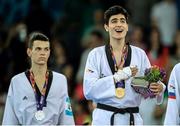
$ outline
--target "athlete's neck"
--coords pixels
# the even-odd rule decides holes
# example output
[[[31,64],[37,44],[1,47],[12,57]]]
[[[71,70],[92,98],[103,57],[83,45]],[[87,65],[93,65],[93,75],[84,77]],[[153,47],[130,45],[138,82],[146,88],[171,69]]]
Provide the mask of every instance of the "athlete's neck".
[[[33,72],[34,76],[44,76],[46,73],[47,69],[47,65],[37,65],[39,66],[35,65],[32,65],[31,69],[29,69]]]
[[[123,49],[123,48],[125,45],[125,39],[119,39],[121,40],[113,39],[114,40],[110,40],[110,44],[115,52],[117,49],[118,51]]]

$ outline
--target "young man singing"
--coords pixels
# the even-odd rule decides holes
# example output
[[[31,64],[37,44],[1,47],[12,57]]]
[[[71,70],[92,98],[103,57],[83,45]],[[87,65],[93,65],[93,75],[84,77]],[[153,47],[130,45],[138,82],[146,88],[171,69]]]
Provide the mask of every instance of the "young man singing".
[[[143,76],[145,69],[151,66],[145,52],[141,49],[137,47],[131,45],[127,42],[125,38],[128,31],[128,14],[126,10],[120,6],[113,6],[107,10],[104,14],[104,18],[105,22],[104,26],[109,35],[110,41],[104,46],[98,47],[92,50],[89,54],[86,65],[83,84],[84,94],[87,99],[92,101],[97,104],[97,108],[93,112],[93,116],[92,124],[95,125],[142,125],[143,121],[140,115],[138,106],[140,105],[142,96],[138,93],[135,92],[131,85],[132,78],[136,75]],[[165,84],[155,82],[150,84],[150,88],[156,96],[158,103],[162,102],[162,95],[165,88]]]

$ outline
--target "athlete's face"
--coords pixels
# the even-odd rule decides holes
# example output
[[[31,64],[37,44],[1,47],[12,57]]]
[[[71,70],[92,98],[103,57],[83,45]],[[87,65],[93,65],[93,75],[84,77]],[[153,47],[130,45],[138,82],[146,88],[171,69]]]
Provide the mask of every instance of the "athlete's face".
[[[121,39],[125,38],[126,35],[128,30],[128,26],[125,16],[121,14],[116,14],[118,15],[112,15],[109,20],[108,25],[105,24],[104,26],[107,32],[108,30],[110,37],[110,38]]]
[[[50,54],[50,45],[48,41],[47,42],[45,41],[35,40],[33,44],[33,45],[32,49],[28,48],[27,53],[30,58],[31,58],[31,62],[34,64],[43,65],[47,64],[48,59]]]

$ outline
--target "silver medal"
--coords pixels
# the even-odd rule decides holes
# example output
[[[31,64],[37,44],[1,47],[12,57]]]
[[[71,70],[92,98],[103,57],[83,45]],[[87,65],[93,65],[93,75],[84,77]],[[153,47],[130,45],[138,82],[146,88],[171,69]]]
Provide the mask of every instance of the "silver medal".
[[[45,114],[44,111],[40,110],[39,109],[36,113],[35,111],[35,118],[39,121],[43,120],[45,118]]]

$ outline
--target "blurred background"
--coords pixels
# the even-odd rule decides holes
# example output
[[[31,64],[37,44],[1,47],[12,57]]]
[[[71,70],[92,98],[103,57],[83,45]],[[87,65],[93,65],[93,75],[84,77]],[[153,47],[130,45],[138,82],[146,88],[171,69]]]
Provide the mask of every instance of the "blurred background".
[[[47,35],[50,39],[52,46],[51,56],[49,60],[49,69],[65,74],[68,79],[68,87],[75,119],[77,125],[86,124],[91,123],[91,113],[95,105],[90,101],[85,100],[82,89],[83,74],[87,56],[90,50],[98,46],[105,44],[108,40],[108,36],[103,27],[103,14],[106,9],[113,5],[120,5],[126,8],[130,14],[129,29],[127,40],[131,44],[139,47],[145,50],[149,58],[152,65],[157,65],[164,68],[167,72],[167,76],[165,82],[166,84],[173,66],[180,61],[180,0],[0,0],[0,123],[2,119],[6,97],[11,77],[28,69],[29,67],[26,51],[27,39],[27,35],[33,31],[39,31]],[[165,99],[163,105],[157,106],[153,100],[143,100],[140,109],[142,115],[144,120],[144,124],[150,125],[155,124],[163,124],[164,116],[166,110],[167,96],[166,92]]]

